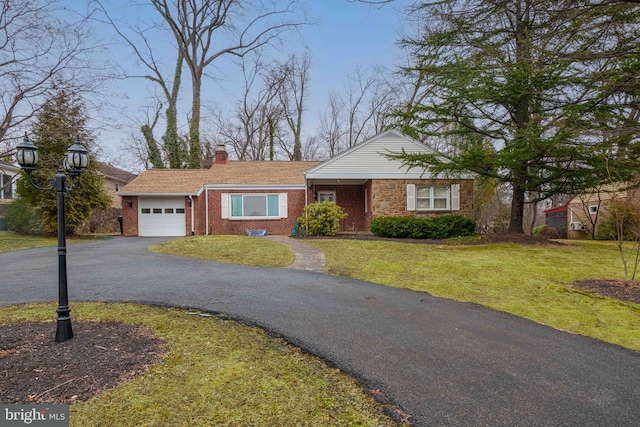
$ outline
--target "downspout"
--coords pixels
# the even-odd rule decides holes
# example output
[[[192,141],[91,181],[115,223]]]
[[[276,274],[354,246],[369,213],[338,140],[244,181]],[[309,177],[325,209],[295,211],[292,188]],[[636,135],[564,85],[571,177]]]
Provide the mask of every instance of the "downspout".
[[[191,213],[191,233],[192,237],[195,233],[194,232],[194,205],[192,195],[190,195],[188,196],[189,200],[189,204]]]
[[[209,235],[209,211],[208,194],[208,190],[205,186],[205,227],[206,225],[205,235]]]

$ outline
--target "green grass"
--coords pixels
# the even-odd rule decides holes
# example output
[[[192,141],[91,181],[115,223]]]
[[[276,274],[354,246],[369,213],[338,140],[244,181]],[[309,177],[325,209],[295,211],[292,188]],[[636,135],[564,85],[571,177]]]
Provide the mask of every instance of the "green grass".
[[[144,374],[85,402],[74,403],[71,407],[71,426],[104,426],[114,427],[145,426],[385,426],[394,425],[371,396],[367,395],[356,381],[338,370],[257,328],[252,328],[214,316],[208,317],[189,315],[182,310],[126,304],[77,303],[73,307],[74,319],[97,321],[115,320],[146,325],[167,341],[168,352],[163,361],[154,365]],[[1,323],[50,320],[56,307],[44,304],[30,304],[0,308]]]
[[[58,244],[57,237],[46,237],[22,235],[7,231],[0,231],[0,252],[4,252],[38,247],[55,246]],[[104,235],[76,236],[71,238],[67,237],[66,242],[70,244],[75,243],[84,242],[92,240],[105,240],[113,238],[114,236],[110,234]]]
[[[328,260],[327,271],[332,274],[352,277],[385,285],[411,289],[446,298],[475,303],[532,320],[561,330],[584,335],[640,351],[640,304],[628,303],[584,292],[572,287],[574,280],[589,278],[623,278],[622,262],[613,242],[576,242],[569,246],[540,246],[509,244],[493,244],[466,246],[410,244],[406,243],[341,240],[309,240],[308,243],[324,251]]]
[[[57,245],[57,238],[53,237],[41,237],[20,235],[13,232],[0,231],[0,252],[24,249],[36,247],[49,246],[53,246]]]
[[[217,236],[198,236],[174,240],[150,247],[149,249],[160,253],[191,257],[213,261],[245,265],[272,267],[283,267],[292,264],[294,260],[294,253],[288,246],[271,240],[258,237],[240,236]]]

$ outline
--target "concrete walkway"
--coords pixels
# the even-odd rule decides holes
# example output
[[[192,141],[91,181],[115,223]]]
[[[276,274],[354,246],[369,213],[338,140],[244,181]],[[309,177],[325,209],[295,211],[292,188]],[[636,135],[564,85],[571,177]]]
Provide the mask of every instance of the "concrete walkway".
[[[315,247],[300,241],[300,240],[284,236],[267,236],[271,240],[276,241],[287,245],[294,251],[295,257],[294,263],[286,268],[317,272],[324,272],[326,267],[326,257],[324,253]]]
[[[178,306],[225,314],[248,324],[259,326],[320,357],[359,379],[365,385],[380,392],[411,417],[411,424],[419,426],[637,426],[640,418],[640,353],[564,332],[476,305],[436,298],[424,293],[372,284],[357,280],[290,268],[261,268],[217,263],[150,252],[146,248],[167,239],[151,238],[117,238],[113,240],[69,245],[68,259],[69,295],[72,310],[76,301],[126,301]],[[55,247],[0,253],[0,304],[9,304],[57,300],[57,251]]]

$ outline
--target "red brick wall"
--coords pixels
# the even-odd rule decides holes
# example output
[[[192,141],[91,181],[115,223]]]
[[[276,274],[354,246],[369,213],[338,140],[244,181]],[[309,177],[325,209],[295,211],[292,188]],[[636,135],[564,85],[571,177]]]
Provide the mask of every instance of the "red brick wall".
[[[123,230],[123,236],[138,236],[138,197],[125,196],[121,197],[122,201]],[[131,207],[129,207],[129,201],[130,199],[133,203]]]
[[[368,230],[369,225],[368,222],[369,215],[365,212],[365,188],[371,187],[369,182],[363,185],[317,185],[314,191],[334,191],[336,194],[336,205],[341,206],[348,216],[341,224],[342,231],[350,231],[355,230],[359,231]],[[310,203],[315,202],[315,193],[310,196]]]
[[[461,215],[473,219],[473,180],[372,180],[371,199],[372,197],[370,208],[373,218],[391,216],[415,216],[426,217],[453,214]],[[407,184],[424,185],[441,185],[460,184],[460,211],[439,211],[435,212],[407,211],[407,192],[406,188]]]
[[[188,195],[185,199],[186,229],[186,235],[189,236],[192,232],[192,228],[191,224],[192,220],[192,209],[193,211],[193,219],[194,224],[193,231],[194,235],[206,235],[206,200],[203,192],[202,196],[192,196],[192,207],[189,207],[189,200]]]
[[[305,203],[305,190],[274,191],[247,191],[209,190],[209,233],[216,235],[245,235],[247,230],[254,229],[266,229],[269,235],[290,235],[294,227],[298,217],[302,215]],[[288,217],[281,219],[241,220],[222,219],[221,206],[221,194],[225,193],[232,194],[262,194],[269,193],[271,194],[276,193],[287,193],[288,209]],[[200,196],[204,201],[204,194]]]

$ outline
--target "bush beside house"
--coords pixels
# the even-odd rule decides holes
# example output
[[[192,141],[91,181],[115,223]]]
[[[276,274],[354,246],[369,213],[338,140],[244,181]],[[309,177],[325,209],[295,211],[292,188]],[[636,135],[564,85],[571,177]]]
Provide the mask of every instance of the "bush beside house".
[[[444,239],[454,237],[475,235],[476,225],[475,221],[459,215],[446,215],[444,216],[425,218],[402,216],[404,217],[393,217],[373,218],[371,225],[371,231],[374,235],[382,237],[424,239]]]
[[[341,207],[330,201],[324,201],[309,204],[305,206],[303,215],[298,220],[301,232],[317,236],[335,236],[340,229],[340,221],[346,219],[347,215]]]

